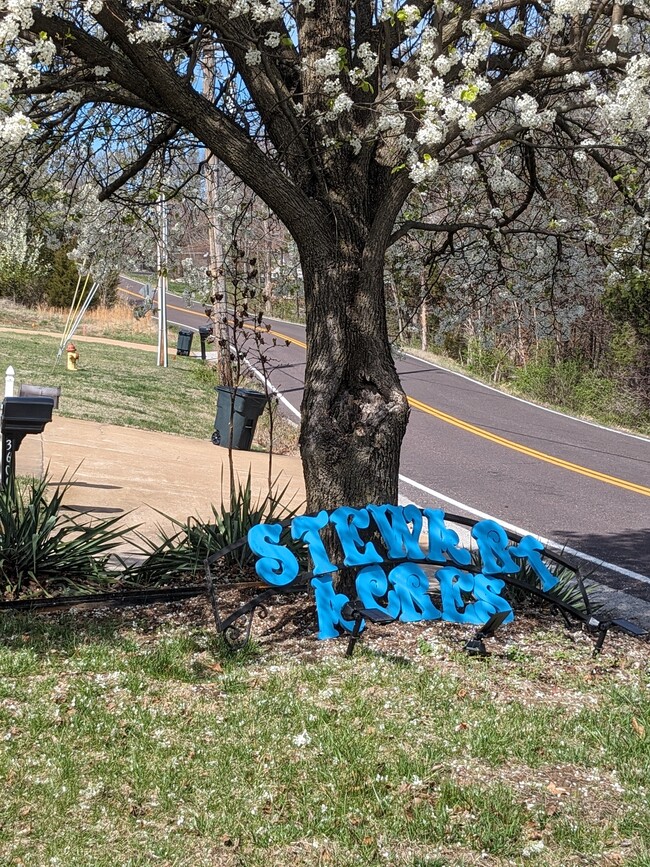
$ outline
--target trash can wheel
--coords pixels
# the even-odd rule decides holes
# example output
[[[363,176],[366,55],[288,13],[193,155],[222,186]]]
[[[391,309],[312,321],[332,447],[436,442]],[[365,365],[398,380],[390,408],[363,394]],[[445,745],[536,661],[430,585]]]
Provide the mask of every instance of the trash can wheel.
[[[220,445],[221,443],[221,436],[218,430],[214,430],[212,433],[211,438],[211,442],[216,445]]]

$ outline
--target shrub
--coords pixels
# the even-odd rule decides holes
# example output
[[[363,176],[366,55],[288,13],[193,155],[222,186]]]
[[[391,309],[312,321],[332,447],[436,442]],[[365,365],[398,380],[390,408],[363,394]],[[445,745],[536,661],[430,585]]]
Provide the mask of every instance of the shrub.
[[[36,304],[41,300],[43,278],[48,269],[43,257],[43,243],[41,237],[31,233],[26,220],[15,213],[9,212],[0,217],[0,297],[10,298],[16,303],[28,305]]]
[[[6,599],[14,599],[21,596],[39,594],[48,596],[67,591],[90,591],[107,585],[111,580],[106,570],[107,559],[115,540],[121,537],[116,518],[87,523],[62,514],[62,501],[69,484],[63,483],[48,497],[48,480],[31,480],[24,485],[12,484],[0,492],[0,595]]]
[[[81,279],[75,262],[69,258],[70,245],[63,245],[51,253],[51,267],[45,290],[45,299],[49,305],[59,308],[70,308],[78,288],[77,303],[81,298],[81,292],[85,283]]]
[[[178,576],[193,575],[203,570],[204,561],[209,556],[225,549],[247,536],[248,531],[252,526],[264,522],[278,522],[291,517],[297,513],[297,509],[282,505],[282,500],[287,490],[287,485],[279,489],[277,478],[269,493],[253,502],[250,471],[245,483],[238,482],[232,486],[230,497],[218,507],[212,505],[212,520],[205,521],[192,517],[182,523],[165,515],[176,529],[170,534],[160,533],[161,541],[152,548],[148,540],[141,536],[144,552],[149,548],[146,560],[124,571],[124,581],[138,585],[163,584]],[[252,564],[254,557],[246,544],[226,554],[221,562],[223,566],[239,571],[244,570]]]
[[[497,382],[510,377],[513,365],[506,351],[496,346],[485,346],[478,340],[474,338],[468,341],[466,349],[467,356],[466,365],[469,370],[481,377]]]

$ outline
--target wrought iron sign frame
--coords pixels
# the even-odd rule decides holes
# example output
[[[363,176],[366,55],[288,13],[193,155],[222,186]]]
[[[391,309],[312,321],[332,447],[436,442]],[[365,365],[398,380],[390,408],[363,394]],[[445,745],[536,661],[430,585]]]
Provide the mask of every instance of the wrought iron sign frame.
[[[217,631],[232,649],[241,648],[250,638],[256,612],[262,620],[268,615],[268,602],[313,590],[319,619],[319,638],[343,636],[358,638],[366,625],[358,611],[373,612],[375,619],[365,618],[371,622],[383,622],[444,619],[481,626],[498,611],[504,611],[506,622],[514,618],[511,606],[501,594],[505,584],[548,602],[561,614],[566,624],[593,621],[593,607],[580,572],[563,558],[545,549],[534,537],[511,533],[492,521],[479,521],[439,510],[418,510],[422,515],[433,518],[437,559],[426,559],[424,550],[416,551],[420,526],[413,525],[414,509],[382,506],[367,509],[386,517],[380,537],[387,553],[401,545],[402,557],[379,555],[368,533],[366,541],[358,534],[359,510],[348,509],[296,517],[269,525],[261,524],[242,539],[208,557],[205,562],[206,582]],[[258,558],[254,565],[260,580],[224,584],[219,580],[220,562],[245,546]],[[347,542],[347,555],[341,564],[331,562],[315,531],[331,523],[331,515],[338,511],[338,521],[354,528]],[[443,569],[447,590],[461,607],[458,617],[449,616],[449,605],[436,608],[434,602],[442,595],[437,588],[430,588],[423,566],[436,577]],[[355,600],[333,591],[332,576],[342,566],[356,572],[356,588],[363,590]],[[223,614],[222,586],[256,589],[251,598],[229,614]],[[483,536],[480,559],[461,546],[453,525],[464,527]],[[295,553],[287,545],[292,539],[306,546],[306,526],[313,544],[308,548],[314,569],[301,568]],[[468,599],[480,578],[483,601],[469,618],[462,616],[472,602]],[[516,572],[512,571],[513,556],[525,562],[529,553],[535,564],[518,563]],[[398,569],[398,579],[404,579],[400,588],[390,578]],[[386,538],[392,530],[391,520],[399,526],[392,538]],[[408,535],[400,521],[411,522]],[[495,534],[491,547],[484,537]],[[524,572],[534,573],[535,581],[526,578]],[[475,584],[470,589],[468,577],[472,576]],[[356,551],[361,562],[352,562]],[[382,567],[391,570],[387,576]],[[349,655],[354,644],[348,644]]]

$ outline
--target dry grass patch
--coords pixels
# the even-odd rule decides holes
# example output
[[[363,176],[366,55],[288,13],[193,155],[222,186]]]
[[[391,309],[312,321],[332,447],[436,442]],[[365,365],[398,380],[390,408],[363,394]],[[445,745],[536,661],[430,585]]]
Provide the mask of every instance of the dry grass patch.
[[[141,319],[135,319],[132,306],[119,301],[113,307],[99,307],[89,310],[85,313],[77,332],[80,336],[96,336],[113,339],[153,344],[157,343],[157,322],[150,315]],[[41,305],[34,308],[28,308],[3,299],[0,303],[0,325],[31,329],[35,331],[47,331],[62,335],[68,321],[69,311]]]

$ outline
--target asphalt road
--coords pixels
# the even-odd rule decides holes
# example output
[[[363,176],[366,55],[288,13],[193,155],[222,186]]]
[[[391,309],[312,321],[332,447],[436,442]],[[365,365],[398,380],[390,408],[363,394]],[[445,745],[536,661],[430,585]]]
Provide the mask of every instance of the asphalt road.
[[[401,494],[422,506],[444,507],[449,511],[481,517],[487,515],[514,529],[534,533],[582,561],[583,571],[603,582],[650,600],[650,440],[606,429],[513,398],[466,377],[407,355],[396,358],[397,371],[413,406],[401,458]],[[274,333],[294,340],[289,347],[273,350],[277,361],[270,379],[297,414],[301,403],[305,358],[304,327],[270,319]],[[168,296],[168,320],[195,329],[207,322],[201,304],[188,309],[181,298]],[[132,281],[129,288],[137,293],[139,286]]]

